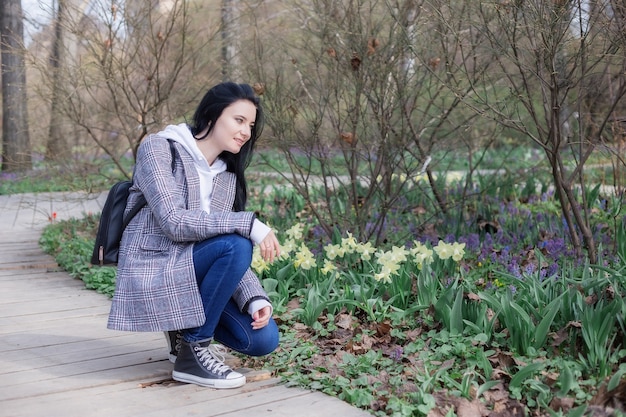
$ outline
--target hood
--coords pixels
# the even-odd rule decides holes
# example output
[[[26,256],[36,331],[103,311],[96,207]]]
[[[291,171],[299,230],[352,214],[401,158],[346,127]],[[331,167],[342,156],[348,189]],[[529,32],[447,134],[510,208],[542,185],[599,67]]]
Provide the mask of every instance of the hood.
[[[197,141],[193,136],[188,125],[184,123],[176,125],[169,125],[163,130],[156,135],[170,139],[184,146],[184,147],[192,157],[197,167],[204,171],[212,172],[214,175],[226,170],[226,164],[219,158],[214,161],[213,165],[209,165],[207,160],[197,146]]]
[[[226,170],[226,163],[218,157],[211,166],[198,147],[196,139],[193,136],[189,128],[185,123],[177,125],[169,125],[162,131],[158,133],[158,136],[167,138],[181,144],[193,158],[194,164],[199,176],[200,188],[200,205],[203,210],[210,212],[211,199],[213,188],[213,181],[216,175]]]

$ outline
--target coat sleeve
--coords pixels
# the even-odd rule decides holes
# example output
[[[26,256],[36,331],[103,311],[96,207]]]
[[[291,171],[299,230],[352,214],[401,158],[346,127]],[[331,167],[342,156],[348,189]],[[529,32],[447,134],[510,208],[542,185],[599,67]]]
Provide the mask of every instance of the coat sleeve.
[[[249,268],[248,268],[238,286],[233,294],[233,299],[237,304],[240,310],[245,313],[247,310],[249,304],[252,300],[261,298],[271,302],[263,287],[255,273]]]

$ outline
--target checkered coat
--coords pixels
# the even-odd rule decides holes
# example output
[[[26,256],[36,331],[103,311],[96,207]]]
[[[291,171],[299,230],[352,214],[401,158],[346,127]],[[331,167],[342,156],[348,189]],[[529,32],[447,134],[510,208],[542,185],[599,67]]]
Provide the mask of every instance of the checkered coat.
[[[127,211],[132,207],[140,193],[144,194],[148,203],[131,221],[123,234],[120,249],[116,286],[108,321],[108,329],[129,331],[163,331],[197,327],[204,323],[205,315],[195,275],[192,257],[193,243],[221,234],[236,233],[249,239],[254,216],[252,212],[232,212],[235,193],[235,174],[226,171],[215,176],[210,214],[200,208],[200,180],[192,158],[183,145],[173,142],[174,152],[165,138],[151,135],[142,142],[138,150],[133,186],[128,200]],[[246,311],[248,303],[258,297],[269,300],[256,275],[249,268],[232,297],[242,311]],[[172,172],[172,157],[173,153],[175,166]]]

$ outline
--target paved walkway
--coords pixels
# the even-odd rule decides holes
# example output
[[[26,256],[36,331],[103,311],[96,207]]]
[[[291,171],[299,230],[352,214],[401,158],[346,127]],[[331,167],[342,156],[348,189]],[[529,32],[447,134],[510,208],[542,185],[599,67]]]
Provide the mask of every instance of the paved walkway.
[[[0,197],[0,337],[0,417],[145,416],[155,417],[212,416],[329,416],[358,417],[370,415],[335,398],[316,392],[286,387],[264,370],[243,369],[250,381],[243,388],[231,390],[216,390],[171,381],[172,364],[167,360],[165,338],[159,333],[132,333],[107,330],[106,323],[110,302],[107,297],[85,289],[83,283],[60,270],[52,258],[41,251],[37,243],[42,230],[52,219],[62,220],[92,212],[99,212],[106,196],[78,194],[25,194]]]

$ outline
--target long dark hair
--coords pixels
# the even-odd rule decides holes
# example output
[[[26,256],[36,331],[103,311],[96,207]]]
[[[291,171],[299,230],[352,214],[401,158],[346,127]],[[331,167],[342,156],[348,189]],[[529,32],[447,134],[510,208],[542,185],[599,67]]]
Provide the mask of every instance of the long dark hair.
[[[250,85],[231,82],[226,82],[217,85],[208,90],[197,108],[190,126],[191,133],[195,136],[203,131],[208,127],[207,135],[211,132],[217,120],[221,115],[224,109],[239,100],[248,100],[256,106],[256,117],[254,125],[251,130],[251,137],[242,147],[239,153],[235,154],[224,151],[218,156],[226,163],[227,171],[235,173],[237,180],[236,192],[233,211],[243,211],[246,205],[247,197],[247,184],[244,173],[250,162],[256,142],[262,131],[264,120],[259,98],[255,94]]]

